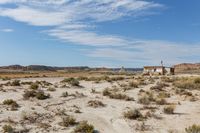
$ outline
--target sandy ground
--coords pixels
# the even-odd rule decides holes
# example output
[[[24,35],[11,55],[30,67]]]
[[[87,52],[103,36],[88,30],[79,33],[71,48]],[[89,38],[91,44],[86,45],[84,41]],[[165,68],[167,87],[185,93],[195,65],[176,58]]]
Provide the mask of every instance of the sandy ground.
[[[123,112],[129,109],[142,108],[144,105],[138,103],[138,94],[141,89],[145,90],[149,90],[150,87],[155,85],[159,78],[153,84],[143,85],[139,86],[138,88],[134,88],[123,93],[135,99],[134,101],[128,101],[116,99],[111,99],[108,97],[102,95],[102,91],[107,88],[119,87],[120,84],[126,84],[133,79],[129,79],[121,81],[115,81],[111,83],[102,80],[99,84],[92,81],[80,81],[80,85],[83,87],[75,87],[68,85],[70,87],[61,87],[60,81],[65,78],[32,78],[28,79],[20,79],[20,81],[33,81],[31,82],[40,81],[46,81],[52,83],[51,87],[55,86],[56,91],[48,91],[46,87],[41,87],[39,88],[45,92],[50,94],[50,98],[45,100],[39,100],[35,98],[32,98],[28,100],[24,100],[23,97],[24,91],[29,89],[29,85],[13,86],[6,86],[0,87],[5,91],[0,90],[0,132],[3,132],[2,128],[5,124],[9,124],[13,126],[16,130],[29,129],[29,132],[34,133],[43,133],[47,132],[52,133],[71,133],[76,126],[64,127],[58,124],[62,121],[62,116],[57,114],[62,111],[69,115],[73,116],[78,121],[87,120],[89,124],[92,124],[97,132],[102,133],[138,133],[142,132],[149,133],[165,133],[172,132],[183,133],[186,127],[190,126],[193,124],[200,124],[200,101],[198,100],[194,102],[189,100],[185,96],[173,95],[167,99],[168,102],[176,104],[175,114],[167,114],[163,113],[163,109],[164,105],[159,105],[153,104],[148,106],[158,107],[154,113],[161,119],[152,117],[144,120],[144,121],[133,120],[127,119],[123,117]],[[7,99],[13,99],[18,103],[20,107],[15,111],[10,110],[9,106],[1,104]],[[88,106],[88,100],[98,100],[105,104],[105,107],[99,107],[95,108]],[[27,115],[34,116],[35,112],[40,115],[35,116],[37,120],[33,122],[25,121],[22,116]],[[76,92],[84,94],[84,96],[79,96],[75,97],[71,96],[65,97],[61,97],[62,93],[67,91],[69,95],[70,94],[76,94]],[[136,129],[144,122],[145,124],[146,130],[142,131],[140,129]],[[164,88],[170,93],[174,92],[170,90],[174,87],[170,87]],[[9,81],[1,81],[0,79],[0,84],[3,84]],[[90,91],[94,88],[97,92],[93,93]],[[195,91],[194,93],[199,97],[199,92]],[[48,127],[40,126],[43,124],[49,125]],[[81,113],[76,113],[76,110],[80,110]]]

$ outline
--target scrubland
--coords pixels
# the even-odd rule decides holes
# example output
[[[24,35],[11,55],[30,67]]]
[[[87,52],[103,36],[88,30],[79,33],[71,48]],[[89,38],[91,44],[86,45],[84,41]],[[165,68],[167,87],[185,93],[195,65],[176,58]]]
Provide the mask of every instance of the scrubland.
[[[81,73],[80,75],[76,74],[67,76],[53,77],[28,77],[20,78],[16,76],[11,78],[2,77],[0,80],[0,132],[17,133],[71,133],[145,133],[200,133],[200,76],[183,75],[161,76],[144,76],[141,74],[108,74],[94,75]]]

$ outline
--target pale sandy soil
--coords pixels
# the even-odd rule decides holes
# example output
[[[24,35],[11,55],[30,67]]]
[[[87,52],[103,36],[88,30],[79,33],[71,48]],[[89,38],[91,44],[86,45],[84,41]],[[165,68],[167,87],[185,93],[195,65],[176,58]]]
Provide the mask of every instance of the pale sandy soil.
[[[80,81],[80,85],[83,87],[69,87],[61,88],[60,82],[63,78],[37,78],[32,79],[19,79],[22,81],[33,81],[40,80],[49,82],[57,86],[53,92],[47,91],[48,88],[40,87],[45,93],[49,93],[51,97],[45,100],[40,100],[33,98],[28,100],[24,100],[23,97],[24,91],[29,89],[27,85],[17,87],[11,86],[7,86],[1,87],[5,91],[0,91],[0,132],[3,132],[2,128],[5,124],[9,124],[13,126],[16,130],[27,129],[32,133],[68,133],[72,132],[75,127],[76,126],[64,127],[58,124],[62,121],[61,116],[56,114],[61,110],[65,110],[64,112],[75,117],[77,121],[87,120],[90,124],[94,125],[95,130],[100,133],[138,133],[142,132],[147,133],[167,133],[171,131],[179,133],[183,133],[186,127],[190,126],[193,124],[200,124],[200,103],[199,99],[197,101],[193,102],[189,100],[184,96],[180,96],[173,94],[170,98],[166,98],[168,102],[176,104],[175,114],[164,114],[163,109],[164,105],[159,105],[153,104],[148,106],[153,106],[158,108],[155,112],[156,117],[157,115],[161,119],[157,119],[153,117],[144,120],[145,126],[147,129],[144,131],[137,129],[142,123],[142,121],[134,120],[130,120],[123,117],[123,112],[129,109],[142,108],[144,105],[138,103],[138,94],[140,89],[147,90],[152,86],[154,86],[159,79],[158,78],[154,84],[143,85],[138,88],[134,88],[123,93],[135,99],[134,101],[127,101],[123,100],[111,99],[107,97],[102,95],[102,91],[107,87],[112,88],[115,86],[119,87],[119,84],[125,83],[133,79],[129,79],[122,81],[116,81],[112,83],[104,81],[99,83],[95,83],[91,81]],[[2,104],[2,102],[7,99],[12,99],[16,101],[21,106],[15,111],[11,111],[8,106]],[[88,100],[98,100],[104,103],[107,106],[103,107],[94,108],[88,106]],[[34,111],[41,115],[36,116],[37,120],[36,122],[28,122],[23,120],[23,114],[34,116]],[[71,96],[65,97],[61,97],[62,93],[67,91],[70,94],[75,94],[76,91],[85,95],[85,97],[75,97]],[[51,126],[47,128],[40,127],[41,123],[45,123]],[[165,88],[168,93],[173,93],[171,85],[170,87]],[[199,91],[194,91],[193,93],[198,99],[199,97]],[[97,93],[91,93],[91,89],[95,89]],[[74,113],[78,108],[82,113]],[[0,84],[8,82],[6,81],[1,81],[0,79]],[[7,121],[10,119],[12,122]]]

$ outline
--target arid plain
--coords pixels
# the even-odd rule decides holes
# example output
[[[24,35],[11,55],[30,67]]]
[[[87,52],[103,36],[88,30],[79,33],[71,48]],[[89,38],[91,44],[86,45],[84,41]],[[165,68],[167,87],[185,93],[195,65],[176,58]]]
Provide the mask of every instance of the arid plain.
[[[197,75],[182,75],[160,76],[145,76],[140,73],[119,73],[105,73],[101,74],[89,73],[78,73],[74,74],[37,77],[17,75],[8,77],[2,77],[0,81],[0,132],[23,133],[29,132],[34,133],[66,133],[70,132],[79,133],[137,133],[194,133],[200,123],[200,98],[200,77]]]

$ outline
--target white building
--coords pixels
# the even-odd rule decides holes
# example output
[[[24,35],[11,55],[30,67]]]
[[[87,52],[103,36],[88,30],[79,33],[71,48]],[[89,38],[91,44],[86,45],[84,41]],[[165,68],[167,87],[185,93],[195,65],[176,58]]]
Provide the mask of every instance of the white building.
[[[157,74],[161,75],[170,74],[174,75],[174,68],[170,67],[160,66],[144,66],[143,73],[146,74]]]

